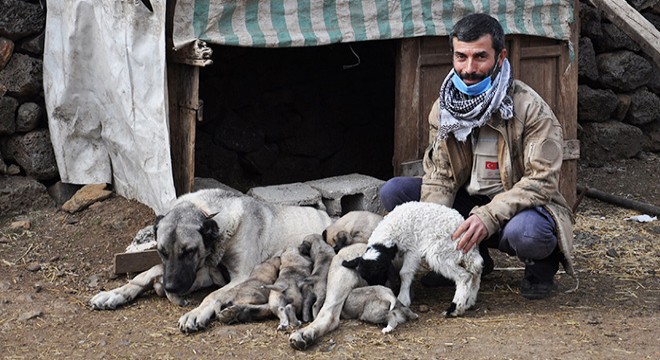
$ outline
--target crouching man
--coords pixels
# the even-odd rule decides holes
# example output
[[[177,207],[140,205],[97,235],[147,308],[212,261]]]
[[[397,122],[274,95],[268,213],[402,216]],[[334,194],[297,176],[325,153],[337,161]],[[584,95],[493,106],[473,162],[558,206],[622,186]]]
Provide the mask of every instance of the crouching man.
[[[573,216],[558,187],[562,156],[563,135],[561,126],[547,103],[529,86],[514,78],[506,54],[503,28],[497,20],[486,14],[470,14],[456,23],[450,35],[453,68],[440,86],[440,95],[429,114],[430,142],[423,160],[424,178],[397,177],[386,182],[381,189],[380,196],[385,209],[391,211],[396,205],[410,201],[424,201],[438,203],[456,208],[466,219],[453,234],[453,241],[458,239],[457,248],[466,251],[477,245],[484,260],[484,275],[492,271],[494,263],[488,254],[488,248],[496,248],[525,262],[525,271],[519,294],[528,299],[548,298],[556,287],[553,280],[561,261],[568,274],[573,274],[571,258]],[[439,274],[429,273],[421,280],[424,286],[449,285]]]

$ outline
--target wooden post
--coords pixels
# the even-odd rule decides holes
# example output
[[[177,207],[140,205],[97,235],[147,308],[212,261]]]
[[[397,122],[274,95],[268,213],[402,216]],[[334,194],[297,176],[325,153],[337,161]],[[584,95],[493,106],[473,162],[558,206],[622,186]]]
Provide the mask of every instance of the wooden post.
[[[560,86],[558,107],[559,111],[559,120],[562,125],[564,133],[565,149],[567,143],[579,148],[577,141],[577,100],[578,78],[578,54],[579,32],[579,0],[574,0],[574,21],[571,25],[571,32],[570,43],[573,45],[571,50],[568,43],[564,43],[564,47],[559,62],[559,69],[558,73]],[[564,156],[564,161],[561,170],[559,189],[571,208],[575,203],[577,198],[576,192],[577,176],[577,160],[576,156]]]
[[[213,63],[210,59],[212,52],[203,41],[197,41],[182,49],[175,50],[173,44],[173,18],[176,1],[167,1],[166,30],[166,52],[168,63],[167,69],[168,87],[169,118],[170,143],[173,178],[177,197],[192,191],[193,187],[195,171],[195,138],[196,120],[201,119],[203,111],[201,102],[199,98],[199,68]]]
[[[419,154],[419,132],[420,127],[419,84],[419,38],[408,38],[400,40],[396,61],[395,76],[396,76],[395,99],[394,151],[392,163],[395,176],[402,173],[401,163],[407,161],[421,158],[423,154]]]

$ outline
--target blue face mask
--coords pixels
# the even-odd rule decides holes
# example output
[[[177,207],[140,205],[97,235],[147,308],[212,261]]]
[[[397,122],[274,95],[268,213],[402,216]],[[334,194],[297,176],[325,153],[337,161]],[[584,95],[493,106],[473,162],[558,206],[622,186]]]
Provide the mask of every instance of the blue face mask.
[[[475,84],[468,86],[460,77],[458,73],[455,73],[452,77],[452,81],[455,87],[460,91],[467,95],[474,96],[480,95],[492,87],[491,76],[488,76],[481,81]]]

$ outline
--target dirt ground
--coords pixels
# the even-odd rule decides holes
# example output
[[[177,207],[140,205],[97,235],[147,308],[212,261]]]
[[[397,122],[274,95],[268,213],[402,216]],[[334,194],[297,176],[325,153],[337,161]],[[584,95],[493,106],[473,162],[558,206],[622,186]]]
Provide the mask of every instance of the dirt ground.
[[[497,270],[484,278],[476,307],[461,318],[445,319],[440,315],[452,299],[453,289],[426,289],[415,283],[412,309],[421,316],[418,320],[401,325],[392,334],[382,335],[380,326],[342,319],[340,327],[303,353],[288,346],[288,334],[278,333],[276,320],[231,326],[214,323],[204,331],[189,335],[182,334],[177,327],[177,319],[191,308],[179,308],[151,292],[122,308],[112,311],[92,311],[87,302],[98,291],[119,286],[127,280],[127,276],[111,276],[114,253],[123,252],[137,231],[153,221],[154,213],[142,204],[114,196],[72,216],[55,209],[44,209],[19,216],[0,218],[0,357],[6,359],[77,358],[94,359],[201,358],[274,359],[278,358],[359,359],[660,359],[660,244],[660,222],[639,223],[623,220],[639,213],[585,197],[577,208],[575,238],[575,261],[580,284],[576,292],[564,293],[575,286],[575,279],[561,273],[557,277],[560,290],[552,298],[531,302],[519,296],[518,285],[523,273],[520,262],[493,251]],[[660,157],[650,155],[639,159],[611,163],[599,168],[579,167],[579,184],[660,206]],[[10,224],[17,221],[29,221],[29,229],[11,230]],[[192,295],[192,304],[198,304],[208,290]]]

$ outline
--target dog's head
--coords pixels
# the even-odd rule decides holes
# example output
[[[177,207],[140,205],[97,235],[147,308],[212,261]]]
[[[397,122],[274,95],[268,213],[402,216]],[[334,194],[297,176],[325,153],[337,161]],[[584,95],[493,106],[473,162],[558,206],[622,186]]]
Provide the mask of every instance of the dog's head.
[[[193,207],[175,207],[165,215],[157,218],[154,226],[157,242],[157,249],[164,267],[163,284],[167,292],[178,294],[183,294],[189,291],[195,280],[197,271],[202,267],[207,256],[214,243],[219,237],[219,229],[216,222]]]
[[[354,269],[369,285],[385,285],[389,279],[390,283],[397,280],[397,273],[392,262],[397,252],[397,246],[389,247],[379,244],[375,244],[368,247],[364,255],[351,260],[341,262],[343,266],[350,269]]]
[[[332,229],[328,228],[322,232],[322,236],[324,241],[328,244],[333,247],[335,253],[338,253],[340,249],[353,243],[351,234],[347,231],[343,230],[337,231],[333,231]]]

